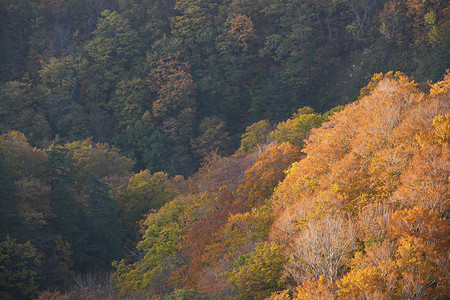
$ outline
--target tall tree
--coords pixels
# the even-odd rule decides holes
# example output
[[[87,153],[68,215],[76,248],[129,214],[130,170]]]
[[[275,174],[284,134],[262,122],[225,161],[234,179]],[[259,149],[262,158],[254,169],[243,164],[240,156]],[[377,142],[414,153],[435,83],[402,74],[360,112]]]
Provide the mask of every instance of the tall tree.
[[[91,175],[85,186],[85,193],[87,197],[85,210],[87,223],[83,226],[88,233],[85,242],[86,249],[83,254],[83,270],[108,270],[111,266],[111,262],[120,258],[122,254],[121,243],[125,232],[122,224],[117,215],[118,205],[116,201],[112,199],[109,193],[110,189],[108,185],[100,180],[98,176]]]
[[[63,239],[71,243],[75,254],[74,258],[77,264],[81,259],[82,252],[80,250],[84,247],[83,240],[79,238],[80,230],[80,218],[81,208],[74,198],[74,178],[72,172],[72,161],[68,158],[66,149],[62,146],[54,143],[46,152],[48,159],[45,163],[45,169],[43,174],[47,183],[50,187],[50,203],[53,215],[49,221],[54,233],[61,235]]]
[[[189,64],[181,61],[179,52],[160,59],[159,59],[148,75],[147,80],[150,87],[158,96],[157,100],[153,103],[152,112],[157,123],[157,127],[167,138],[171,145],[174,152],[171,161],[173,169],[177,170],[183,174],[188,174],[192,172],[194,167],[190,146],[190,140],[194,130],[194,123],[196,115],[196,101],[195,97],[196,91]],[[181,166],[176,168],[175,164]]]

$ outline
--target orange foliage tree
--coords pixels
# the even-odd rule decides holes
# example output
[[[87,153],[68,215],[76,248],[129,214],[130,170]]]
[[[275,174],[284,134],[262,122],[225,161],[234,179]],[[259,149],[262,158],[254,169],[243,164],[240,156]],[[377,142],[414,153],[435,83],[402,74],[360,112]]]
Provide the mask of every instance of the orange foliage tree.
[[[290,143],[286,142],[279,145],[273,144],[266,150],[251,168],[246,171],[244,181],[239,187],[237,191],[237,195],[243,198],[244,205],[250,208],[263,204],[265,200],[269,198],[280,181],[284,179],[285,175],[285,171],[289,168],[291,164],[299,160],[301,156],[300,148],[293,146]]]
[[[448,294],[448,275],[449,261],[448,257],[450,233],[450,227],[447,221],[439,217],[437,211],[431,211],[425,207],[415,206],[414,208],[401,210],[393,214],[389,227],[389,233],[385,241],[366,246],[365,253],[361,252],[357,253],[351,264],[352,270],[338,283],[340,296],[347,299],[374,297],[380,299],[405,298],[441,298]]]
[[[298,255],[286,266],[295,268],[302,276],[292,275],[297,283],[324,275],[329,283],[339,282],[340,295],[349,298],[382,297],[387,290],[401,297],[417,295],[441,295],[441,287],[447,278],[439,272],[446,264],[436,251],[442,245],[435,240],[429,240],[404,232],[398,238],[389,234],[389,223],[400,216],[392,213],[400,209],[412,209],[416,206],[424,207],[437,218],[448,217],[449,150],[448,145],[449,75],[442,81],[430,86],[429,92],[425,92],[412,80],[401,73],[390,72],[386,74],[375,74],[368,86],[362,90],[360,99],[334,115],[319,128],[314,129],[303,150],[307,156],[293,165],[284,181],[279,185],[272,199],[277,214],[270,236],[289,246],[289,253],[313,253],[314,241],[332,232],[332,228],[324,228],[323,232],[311,232],[311,226],[329,219],[331,215],[348,216],[356,231],[351,240],[355,243],[359,239],[366,251],[357,254],[352,262],[348,260],[357,248],[353,247],[348,248],[347,257],[337,269],[342,271],[349,267],[353,269],[340,281],[344,272],[331,272],[317,268],[314,264],[305,260],[309,255]],[[419,265],[412,271],[412,258],[417,254],[416,260]],[[346,237],[337,238],[337,243],[345,243]],[[432,222],[442,223],[446,221],[436,219]],[[309,233],[311,241],[304,239]],[[376,269],[381,263],[385,267]],[[382,257],[376,258],[377,251]],[[354,291],[355,284],[360,287]]]

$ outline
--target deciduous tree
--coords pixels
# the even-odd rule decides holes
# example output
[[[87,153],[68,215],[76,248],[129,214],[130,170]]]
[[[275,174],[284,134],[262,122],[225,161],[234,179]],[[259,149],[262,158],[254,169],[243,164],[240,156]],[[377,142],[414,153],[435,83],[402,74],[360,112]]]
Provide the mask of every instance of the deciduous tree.
[[[240,148],[238,150],[239,153],[248,153],[252,152],[256,150],[257,146],[262,146],[269,142],[269,134],[271,130],[271,126],[267,120],[262,120],[251,125],[247,127],[244,134],[242,135]]]
[[[274,243],[264,243],[257,245],[255,251],[246,255],[242,256],[235,262],[235,266],[229,277],[229,282],[233,284],[241,296],[245,299],[263,298],[268,296],[273,292],[282,289],[285,285],[285,279],[282,274],[283,269],[286,259],[282,253],[282,247]]]
[[[301,156],[300,148],[293,146],[290,143],[286,142],[279,145],[272,145],[261,155],[253,166],[245,172],[245,176],[244,181],[237,190],[237,195],[242,197],[243,201],[242,205],[249,208],[256,207],[264,203],[271,196],[279,182],[283,180],[286,172],[294,162],[300,160]]]

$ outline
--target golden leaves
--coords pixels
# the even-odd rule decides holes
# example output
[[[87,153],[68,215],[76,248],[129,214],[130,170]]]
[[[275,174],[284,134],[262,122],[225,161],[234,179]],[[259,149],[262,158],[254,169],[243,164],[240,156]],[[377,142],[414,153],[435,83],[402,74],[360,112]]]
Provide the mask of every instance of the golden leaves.
[[[299,290],[299,296],[308,299],[319,286],[327,286],[320,276],[324,275],[327,282],[339,282],[331,290],[329,298],[336,297],[333,292],[338,290],[337,296],[344,299],[381,299],[394,297],[407,298],[415,295],[420,297],[442,295],[442,289],[448,279],[444,271],[448,266],[448,240],[450,235],[448,221],[442,217],[448,216],[450,155],[448,146],[449,136],[449,98],[442,93],[428,95],[417,88],[417,84],[403,74],[390,72],[386,74],[375,74],[373,80],[362,92],[363,97],[356,103],[350,105],[318,129],[313,130],[303,149],[307,156],[293,165],[272,198],[277,214],[270,236],[290,246],[289,254],[291,258],[287,269],[297,282],[314,288]],[[325,220],[342,218],[342,214],[347,214],[354,229],[344,231],[349,233],[354,230],[361,248],[348,248],[347,257],[354,255],[352,261],[344,260],[333,269],[321,268],[321,263],[327,262],[326,251],[312,249],[332,249],[321,245],[316,241],[332,241],[326,236],[336,229],[335,225],[324,225]],[[320,259],[314,260],[314,253],[321,253]],[[341,243],[346,240],[345,236],[336,239]],[[446,84],[441,83],[432,89],[441,88]],[[346,275],[343,271],[346,267],[350,270]],[[347,240],[356,242],[350,235]]]

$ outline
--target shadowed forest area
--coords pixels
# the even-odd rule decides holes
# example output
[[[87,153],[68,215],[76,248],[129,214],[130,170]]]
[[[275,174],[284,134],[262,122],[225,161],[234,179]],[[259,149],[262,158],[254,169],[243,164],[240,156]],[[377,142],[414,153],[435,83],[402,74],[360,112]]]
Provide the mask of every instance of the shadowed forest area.
[[[447,299],[450,295],[450,234],[449,211],[450,151],[450,9],[445,0],[175,0],[1,0],[0,11],[0,298],[5,299],[349,299]]]

